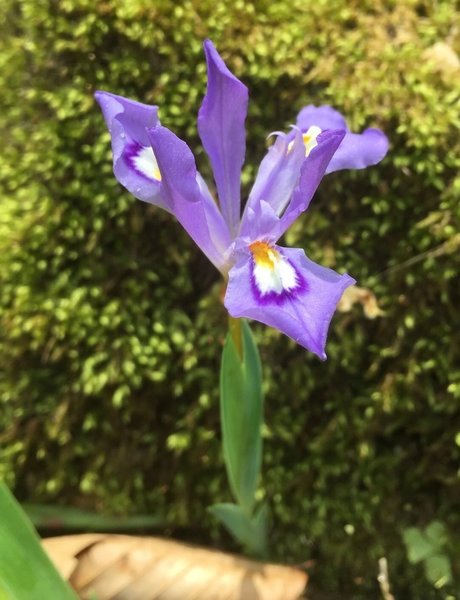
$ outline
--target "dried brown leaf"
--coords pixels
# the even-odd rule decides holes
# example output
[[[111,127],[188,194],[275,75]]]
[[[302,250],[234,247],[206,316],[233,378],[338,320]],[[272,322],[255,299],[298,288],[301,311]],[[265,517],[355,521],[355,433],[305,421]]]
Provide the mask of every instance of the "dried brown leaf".
[[[297,569],[247,560],[225,553],[191,546],[159,538],[98,534],[90,534],[47,539],[42,542],[45,549],[63,576],[71,583],[82,599],[113,600],[296,600],[304,590],[308,575]]]
[[[352,286],[347,288],[339,302],[337,308],[341,312],[345,313],[350,311],[355,304],[361,304],[363,308],[365,316],[370,319],[373,319],[384,314],[378,305],[377,299],[372,291],[366,288],[362,288],[357,286]]]

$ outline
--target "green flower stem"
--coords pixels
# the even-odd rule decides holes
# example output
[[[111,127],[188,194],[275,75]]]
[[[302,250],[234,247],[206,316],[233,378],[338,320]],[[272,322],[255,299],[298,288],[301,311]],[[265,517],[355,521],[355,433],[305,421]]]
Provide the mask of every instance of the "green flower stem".
[[[218,504],[211,507],[211,511],[244,547],[248,553],[257,556],[264,555],[266,547],[267,513],[266,506],[256,504],[256,492],[260,479],[262,456],[262,439],[261,432],[263,416],[262,374],[258,349],[248,324],[244,319],[236,319],[229,317],[229,330],[223,350],[220,379],[220,401],[223,453],[230,486],[235,503]]]
[[[237,318],[234,318],[229,315],[229,332],[233,341],[233,342],[242,362],[243,362],[243,343],[242,336],[241,319]]]

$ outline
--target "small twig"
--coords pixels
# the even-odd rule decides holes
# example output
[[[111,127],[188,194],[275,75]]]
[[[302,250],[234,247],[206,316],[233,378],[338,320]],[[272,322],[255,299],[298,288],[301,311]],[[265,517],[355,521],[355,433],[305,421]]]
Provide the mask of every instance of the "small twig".
[[[376,275],[376,278],[381,279],[380,278],[396,271],[404,269],[413,265],[427,258],[436,258],[454,252],[460,244],[460,234],[456,234],[451,238],[447,240],[438,246],[418,254],[401,263],[388,268],[382,271]]]
[[[395,600],[395,597],[391,594],[390,590],[390,586],[388,572],[388,563],[386,557],[381,557],[378,562],[379,566],[379,573],[377,578],[384,600]]]

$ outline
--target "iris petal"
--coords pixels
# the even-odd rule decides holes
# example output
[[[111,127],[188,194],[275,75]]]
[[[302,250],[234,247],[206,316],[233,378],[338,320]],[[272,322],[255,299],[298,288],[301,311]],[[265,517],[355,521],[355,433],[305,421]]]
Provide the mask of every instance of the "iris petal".
[[[147,127],[153,127],[160,123],[157,115],[158,107],[147,105],[106,92],[99,91],[95,93],[95,97],[101,108],[111,137],[114,174],[118,181],[137,198],[168,210],[161,193],[161,188],[158,171],[155,170],[156,160],[150,145],[147,133]],[[149,176],[149,161],[151,168],[151,176]]]
[[[239,225],[241,205],[240,188],[240,176],[245,154],[245,120],[247,112],[248,98],[248,91],[245,85],[236,78],[227,67],[210,40],[204,43],[208,72],[208,81],[207,90],[198,114],[198,131],[204,147],[210,159],[217,188],[221,211],[231,233],[236,234]]]
[[[358,134],[348,132],[330,162],[326,170],[325,174],[344,169],[362,169],[380,162],[386,155],[388,151],[389,145],[388,139],[383,132],[378,129],[370,128]]]
[[[319,126],[322,130],[331,129],[346,129],[346,134],[337,151],[332,158],[325,172],[329,173],[343,169],[361,169],[378,163],[385,157],[389,146],[387,137],[378,129],[366,129],[362,134],[351,133],[344,118],[338,111],[327,105],[318,107],[309,104],[301,110],[297,117],[297,125],[304,133],[312,126]]]
[[[296,129],[293,133],[293,139],[283,134],[279,134],[274,144],[270,147],[259,168],[255,182],[250,193],[246,209],[254,207],[261,199],[269,203],[278,215],[284,210],[290,199],[298,181],[301,167],[305,158],[305,150],[300,130]]]
[[[254,237],[255,231],[257,236],[277,240],[309,205],[312,198],[323,177],[328,164],[341,142],[345,133],[342,129],[338,131],[326,131],[317,136],[317,144],[305,158],[305,149],[301,134],[297,133],[298,138],[291,152],[296,152],[295,165],[285,163],[289,158],[289,152],[286,157],[273,160],[267,154],[267,172],[269,161],[273,166],[273,180],[268,173],[264,176],[266,186],[261,187],[257,195],[253,194],[248,206],[243,215],[240,233],[241,237]],[[289,196],[281,205],[276,202],[276,193],[279,189],[276,179],[276,175],[286,179],[291,178],[289,186]],[[273,150],[274,156],[281,154],[279,150]],[[287,151],[287,142],[283,140],[284,144],[283,148]]]
[[[191,237],[214,265],[221,271],[225,270],[224,252],[231,242],[228,228],[213,199],[197,172],[194,157],[187,144],[168,129],[161,125],[148,131],[150,142],[157,159],[162,178],[161,182],[163,196],[168,207]]]
[[[249,248],[240,252],[235,264],[229,273],[229,281],[224,302],[227,309],[233,317],[243,317],[253,319],[280,330],[302,346],[314,353],[322,360],[326,359],[325,346],[329,325],[337,305],[345,289],[355,282],[348,274],[341,275],[330,269],[324,268],[307,258],[303,250],[294,248],[290,249],[275,246],[274,250],[280,255],[281,261],[292,270],[285,278],[284,286],[281,275],[281,290],[273,284],[271,289],[264,290],[260,278],[257,282],[254,274],[257,261]]]
[[[317,107],[313,105],[307,105],[298,114],[296,124],[302,131],[307,131],[312,126],[317,126],[323,130],[330,129],[341,129],[348,130],[345,118],[336,110],[327,105]]]
[[[298,184],[286,209],[280,219],[281,225],[280,232],[284,233],[298,217],[303,212],[307,209],[335,153],[339,147],[346,133],[342,130],[328,130],[320,134],[317,138],[317,144],[311,151],[303,162],[299,179]]]

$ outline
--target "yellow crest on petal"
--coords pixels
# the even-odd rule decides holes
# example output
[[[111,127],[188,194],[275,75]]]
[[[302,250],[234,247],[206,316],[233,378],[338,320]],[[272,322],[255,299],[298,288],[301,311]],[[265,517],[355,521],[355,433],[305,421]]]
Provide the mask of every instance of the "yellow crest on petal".
[[[322,131],[319,127],[315,126],[311,126],[306,132],[302,134],[302,137],[305,148],[305,157],[309,156],[310,152],[318,145],[317,138]],[[287,151],[288,153],[291,151],[294,144],[294,139],[289,143]]]
[[[279,253],[273,248],[265,242],[260,241],[256,241],[249,245],[249,249],[251,252],[255,262],[257,264],[266,268],[274,269],[277,262],[279,258]]]
[[[292,264],[277,250],[268,243],[261,241],[256,241],[249,245],[249,249],[252,255],[254,263],[252,271],[253,283],[260,297],[284,297],[289,293],[301,287],[300,280],[296,271]]]

